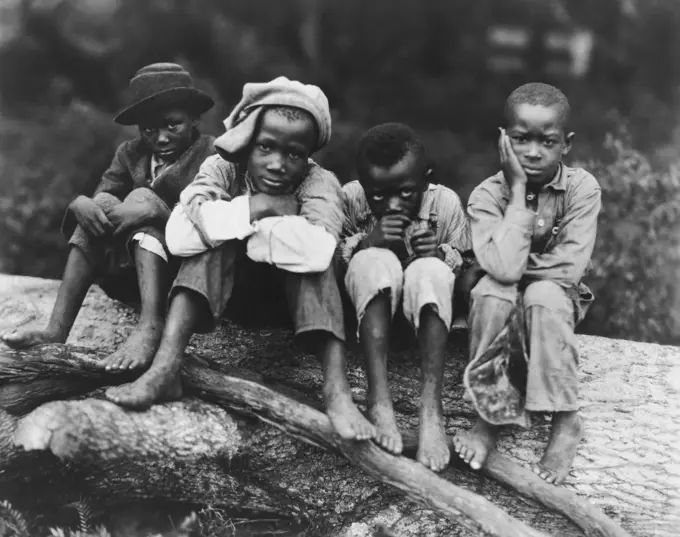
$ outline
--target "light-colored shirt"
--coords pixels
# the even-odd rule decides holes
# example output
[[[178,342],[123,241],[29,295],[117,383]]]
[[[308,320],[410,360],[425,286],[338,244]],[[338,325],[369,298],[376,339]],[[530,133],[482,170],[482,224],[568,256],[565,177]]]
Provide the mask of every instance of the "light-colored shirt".
[[[166,243],[172,255],[192,256],[218,246],[228,240],[247,240],[247,255],[255,261],[269,263],[287,271],[300,273],[323,272],[330,265],[342,226],[342,205],[340,184],[334,175],[311,161],[305,177],[295,193],[300,202],[300,213],[296,215],[265,218],[251,222],[249,197],[255,193],[249,181],[239,175],[236,165],[216,155],[206,159],[195,179],[180,195],[180,202],[173,211],[166,226]]]
[[[405,265],[409,264],[414,258],[409,239],[416,230],[429,228],[434,231],[438,247],[444,255],[444,260],[457,274],[463,265],[462,254],[472,249],[469,223],[463,206],[457,194],[452,190],[442,185],[430,184],[423,195],[418,213],[405,233],[405,249],[408,256],[401,261]],[[353,181],[343,186],[343,195],[345,218],[341,243],[338,249],[339,256],[346,266],[362,241],[373,229],[378,221],[371,211],[363,188],[358,181]]]
[[[519,282],[523,278],[531,280],[551,280],[566,288],[573,288],[579,283],[588,268],[595,243],[598,216],[601,206],[601,189],[595,178],[585,170],[561,165],[554,179],[535,194],[528,191],[525,207],[508,206],[510,198],[510,190],[501,172],[485,180],[474,190],[469,199],[468,210],[471,224],[473,249],[481,268],[499,282],[510,284]]]

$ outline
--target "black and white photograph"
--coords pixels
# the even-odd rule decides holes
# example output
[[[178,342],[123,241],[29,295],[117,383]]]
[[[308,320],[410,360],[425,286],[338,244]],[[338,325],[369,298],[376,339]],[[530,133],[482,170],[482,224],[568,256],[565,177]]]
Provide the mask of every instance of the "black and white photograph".
[[[680,0],[0,0],[0,537],[680,537]]]

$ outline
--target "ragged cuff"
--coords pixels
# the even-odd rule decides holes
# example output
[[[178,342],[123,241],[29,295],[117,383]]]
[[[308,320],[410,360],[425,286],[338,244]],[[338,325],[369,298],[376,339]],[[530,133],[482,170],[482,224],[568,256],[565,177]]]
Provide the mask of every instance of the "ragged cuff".
[[[441,244],[438,248],[443,255],[443,260],[451,269],[454,274],[457,275],[459,274],[463,265],[463,259],[459,251],[455,248],[450,245],[445,243],[446,244]]]
[[[361,242],[368,234],[364,232],[358,232],[342,241],[338,249],[339,255],[345,266],[349,265],[349,262],[356,252]]]

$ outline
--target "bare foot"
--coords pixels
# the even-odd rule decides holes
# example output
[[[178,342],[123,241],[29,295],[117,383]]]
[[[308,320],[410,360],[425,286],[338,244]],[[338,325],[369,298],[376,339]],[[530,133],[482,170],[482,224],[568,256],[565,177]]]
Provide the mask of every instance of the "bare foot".
[[[450,451],[445,430],[443,417],[441,413],[427,408],[423,408],[420,413],[419,444],[416,460],[433,471],[439,472],[446,468],[450,459]]]
[[[347,390],[331,386],[324,386],[324,397],[327,414],[336,432],[343,438],[347,440],[354,439],[359,441],[368,440],[375,437],[376,432],[374,427],[363,415],[356,406],[352,400],[351,393]]]
[[[145,368],[151,363],[160,343],[164,325],[162,320],[155,321],[144,321],[139,324],[128,338],[119,349],[104,359],[102,363],[106,370],[124,370],[141,368]]]
[[[182,388],[179,373],[175,374],[159,368],[148,370],[134,382],[108,388],[106,392],[106,397],[115,403],[125,407],[141,410],[148,408],[154,404],[182,398]]]
[[[368,416],[370,420],[376,427],[376,434],[373,440],[384,449],[389,452],[396,455],[401,454],[403,447],[402,437],[399,431],[392,406],[383,404],[375,404],[368,407]]]
[[[534,472],[546,481],[552,484],[559,485],[563,482],[569,472],[581,440],[583,436],[583,424],[578,412],[556,412],[553,417],[550,439],[540,462],[532,466]]]
[[[16,330],[2,336],[2,341],[8,346],[15,349],[23,349],[42,344],[57,343],[64,343],[66,338],[60,334],[46,330]]]
[[[486,422],[479,417],[477,421],[471,430],[458,433],[454,438],[454,447],[459,456],[474,470],[479,470],[483,465],[489,452],[494,446],[498,431],[497,427]]]

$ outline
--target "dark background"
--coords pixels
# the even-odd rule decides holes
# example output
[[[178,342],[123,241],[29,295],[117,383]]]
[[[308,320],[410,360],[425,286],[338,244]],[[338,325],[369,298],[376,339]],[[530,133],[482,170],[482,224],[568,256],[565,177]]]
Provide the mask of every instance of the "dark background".
[[[354,145],[364,129],[382,121],[404,121],[420,131],[438,165],[438,180],[454,188],[465,201],[476,184],[497,170],[496,135],[505,96],[517,85],[534,79],[560,85],[572,102],[576,141],[569,163],[585,166],[603,186],[603,206],[593,272],[586,278],[598,299],[580,330],[605,336],[680,344],[679,246],[680,174],[678,87],[680,80],[680,2],[673,0],[148,0],[4,0],[0,9],[0,272],[59,278],[68,252],[58,229],[65,206],[79,193],[91,194],[119,142],[137,133],[114,125],[112,115],[121,104],[128,79],[139,67],[154,61],[179,61],[193,73],[199,85],[218,98],[219,105],[204,118],[204,131],[220,134],[222,120],[239,98],[244,82],[269,80],[281,74],[320,85],[329,96],[334,116],[332,144],[317,158],[344,182],[353,178]]]

